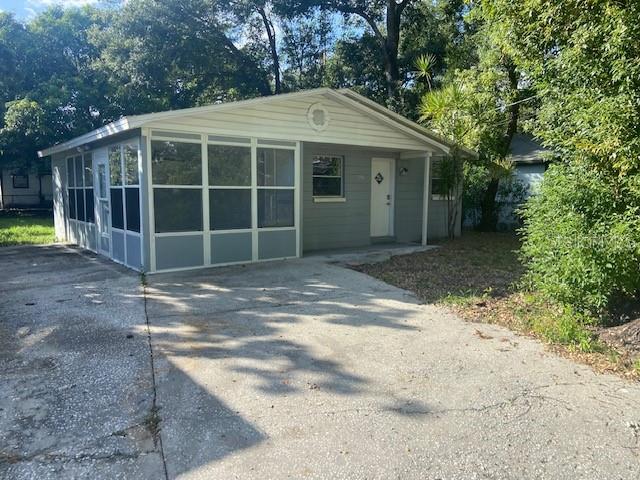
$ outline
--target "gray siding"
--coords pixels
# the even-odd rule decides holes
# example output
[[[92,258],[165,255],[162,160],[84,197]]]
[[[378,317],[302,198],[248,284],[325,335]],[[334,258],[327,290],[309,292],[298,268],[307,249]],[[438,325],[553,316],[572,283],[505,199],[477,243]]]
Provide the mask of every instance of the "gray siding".
[[[397,162],[395,202],[395,234],[397,242],[420,242],[422,234],[423,195],[424,173],[424,158],[418,158],[416,159],[401,159]],[[401,175],[397,174],[404,168],[406,169],[406,175]]]
[[[370,192],[371,158],[375,156],[390,156],[379,151],[359,149],[340,145],[333,146],[305,143],[303,148],[302,169],[302,195],[303,251],[361,246],[370,244]],[[337,203],[314,203],[312,183],[312,157],[317,154],[328,154],[345,155],[345,167],[344,188],[346,201]]]

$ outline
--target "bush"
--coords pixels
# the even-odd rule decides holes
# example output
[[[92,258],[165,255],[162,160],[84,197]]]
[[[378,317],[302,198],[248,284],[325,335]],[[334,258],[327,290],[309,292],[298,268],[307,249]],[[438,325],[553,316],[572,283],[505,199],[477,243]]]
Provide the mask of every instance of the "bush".
[[[550,298],[575,307],[578,311],[594,314],[602,314],[612,301],[635,296],[640,290],[640,183],[637,176],[618,176],[582,166],[552,165],[546,173],[539,195],[531,197],[521,212],[524,219],[522,256],[528,270],[525,278],[531,286]]]

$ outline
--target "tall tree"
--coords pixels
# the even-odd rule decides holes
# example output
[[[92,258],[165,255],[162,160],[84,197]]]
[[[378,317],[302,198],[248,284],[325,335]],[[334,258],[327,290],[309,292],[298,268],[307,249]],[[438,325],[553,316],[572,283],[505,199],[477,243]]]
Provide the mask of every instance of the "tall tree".
[[[405,9],[415,0],[380,0],[376,1],[356,0],[276,0],[273,5],[283,16],[303,14],[317,7],[342,13],[346,15],[353,15],[361,19],[371,31],[375,39],[377,47],[383,61],[384,68],[387,100],[388,105],[397,109],[401,84],[399,57],[401,26]]]

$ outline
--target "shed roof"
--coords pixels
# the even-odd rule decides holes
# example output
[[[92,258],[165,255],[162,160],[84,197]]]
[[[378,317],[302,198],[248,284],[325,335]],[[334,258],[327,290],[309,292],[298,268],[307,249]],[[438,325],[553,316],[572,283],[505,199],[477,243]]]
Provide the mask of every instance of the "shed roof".
[[[531,164],[544,163],[547,161],[544,155],[550,153],[549,149],[544,148],[540,143],[535,140],[533,136],[526,134],[515,134],[511,142],[510,149],[513,162],[517,164]]]
[[[325,95],[337,101],[350,108],[377,120],[425,144],[446,152],[453,146],[451,141],[368,99],[348,89],[336,90],[328,88],[320,88],[306,91],[262,97],[246,100],[215,104],[213,105],[124,117],[109,124],[68,141],[55,145],[38,152],[39,157],[52,155],[131,130],[144,127],[154,122],[175,119],[175,118],[234,110],[296,98],[303,98],[307,96]],[[464,155],[475,158],[477,154],[471,150],[462,148]]]

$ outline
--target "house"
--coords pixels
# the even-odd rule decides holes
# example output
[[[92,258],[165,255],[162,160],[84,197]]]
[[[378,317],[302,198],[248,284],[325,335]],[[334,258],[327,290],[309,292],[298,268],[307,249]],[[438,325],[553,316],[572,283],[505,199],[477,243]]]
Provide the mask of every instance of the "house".
[[[157,272],[297,257],[310,251],[365,246],[377,242],[423,242],[446,235],[446,202],[430,192],[431,165],[448,153],[451,146],[445,139],[349,90],[319,89],[209,106],[126,117],[74,139],[39,152],[52,160],[55,229],[57,237],[91,250],[140,271]],[[464,150],[464,155],[475,156],[474,152]]]
[[[17,208],[50,207],[52,202],[52,178],[50,172],[32,172],[13,169],[4,169],[0,171],[0,209]]]
[[[507,230],[516,228],[520,226],[520,220],[514,211],[530,196],[537,193],[545,172],[548,167],[550,151],[546,149],[530,135],[517,133],[512,139],[510,149],[512,162],[514,167],[512,179],[516,181],[516,190],[520,190],[511,195],[512,198],[498,198],[501,205],[499,215],[498,226],[500,230]]]

